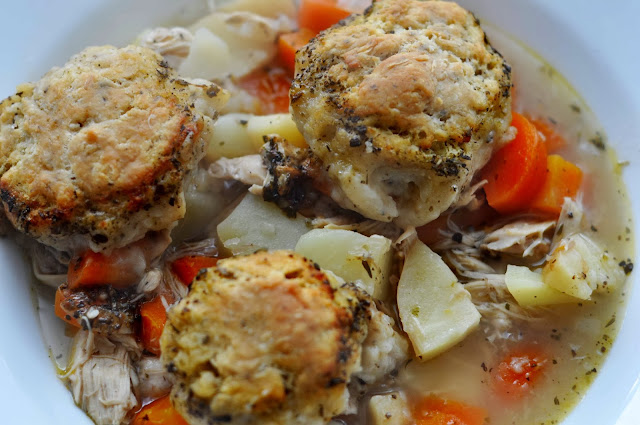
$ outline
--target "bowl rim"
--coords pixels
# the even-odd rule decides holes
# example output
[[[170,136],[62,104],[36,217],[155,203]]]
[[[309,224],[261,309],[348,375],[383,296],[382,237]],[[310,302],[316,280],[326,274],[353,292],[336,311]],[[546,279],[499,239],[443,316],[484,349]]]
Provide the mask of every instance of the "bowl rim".
[[[640,94],[640,85],[635,82],[635,73],[640,67],[639,55],[627,53],[627,46],[640,38],[640,28],[635,22],[640,12],[640,3],[633,0],[619,0],[612,5],[576,0],[493,0],[479,4],[471,0],[459,0],[461,4],[477,12],[480,18],[495,23],[504,31],[524,41],[570,80],[599,118],[617,151],[634,161],[640,161]],[[9,342],[0,344],[0,406],[4,407],[6,423],[92,424],[74,405],[71,397],[56,376],[40,334],[40,329],[33,311],[32,295],[21,283],[31,279],[29,265],[9,241],[0,240],[0,269],[4,271],[5,296],[0,297],[0,340]],[[0,98],[9,95],[20,82],[36,79],[53,65],[60,64],[71,54],[85,46],[88,40],[98,40],[117,24],[132,30],[136,20],[141,23],[136,32],[159,15],[157,10],[145,10],[153,0],[142,1],[132,5],[123,0],[68,0],[62,4],[31,0],[3,4],[4,11],[0,19],[0,30],[12,42],[5,49],[5,65],[0,72]],[[640,351],[640,292],[631,290],[629,296],[626,314],[617,338],[602,370],[581,402],[562,424],[569,425],[585,423],[614,424],[640,385],[640,361],[632,355]],[[633,162],[624,170],[635,221],[640,217],[640,189],[630,183],[640,179],[640,167]],[[178,13],[190,7],[188,0],[163,0],[159,2]],[[136,33],[110,33],[108,40],[114,44],[123,44]],[[631,286],[637,286],[640,277],[633,273]],[[87,35],[92,31],[105,31],[99,35]],[[581,69],[586,64],[596,67],[588,70]],[[199,0],[200,6],[206,6],[206,0]],[[608,19],[600,19],[605,12]]]

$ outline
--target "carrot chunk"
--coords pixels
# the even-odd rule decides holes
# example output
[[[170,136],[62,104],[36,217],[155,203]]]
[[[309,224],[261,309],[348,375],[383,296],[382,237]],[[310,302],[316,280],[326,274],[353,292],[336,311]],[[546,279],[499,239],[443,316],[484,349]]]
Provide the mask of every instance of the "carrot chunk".
[[[278,49],[280,62],[292,73],[295,71],[295,55],[297,51],[303,47],[314,37],[315,33],[307,28],[303,28],[295,32],[283,34],[278,37]]]
[[[298,23],[301,28],[308,28],[316,33],[316,34],[332,26],[341,20],[347,17],[353,12],[338,5],[337,0],[302,0],[299,10]]]
[[[546,148],[544,142],[540,140],[536,128],[524,117],[517,113],[513,113],[512,125],[518,130],[515,139],[494,154],[482,173],[482,177],[488,181],[484,188],[489,205],[500,213],[506,214],[526,210],[531,200],[541,188],[546,176]]]
[[[70,289],[103,285],[110,285],[118,288],[122,288],[138,282],[147,266],[146,260],[142,246],[136,244],[115,250],[109,255],[88,250],[84,252],[79,256],[72,259],[69,264],[67,276],[68,285]]]
[[[160,355],[161,351],[160,346],[160,339],[167,319],[166,310],[161,296],[156,296],[155,298],[142,304],[140,308],[141,325],[140,336],[141,341],[145,349],[153,354]]]
[[[483,408],[468,405],[461,402],[439,398],[434,396],[428,396],[420,401],[413,409],[413,415],[417,425],[483,425],[488,416],[487,410]]]
[[[80,286],[92,286],[110,283],[115,280],[112,271],[112,262],[108,256],[88,250],[78,257],[73,259],[69,265],[67,278],[70,288],[76,288]]]
[[[261,69],[253,72],[241,78],[237,83],[240,87],[261,101],[260,113],[265,115],[279,113],[287,113],[289,110],[289,91],[292,79],[288,72],[281,68],[278,67],[269,69]]]
[[[575,198],[582,182],[583,174],[582,170],[577,166],[558,155],[549,155],[547,158],[547,170],[546,177],[541,189],[533,199],[531,206],[532,210],[558,216],[561,212],[565,197]]]
[[[519,349],[506,356],[492,372],[493,384],[498,396],[506,400],[517,400],[528,394],[537,381],[542,377],[548,362],[547,357],[537,349]]]
[[[73,326],[80,328],[81,326],[79,319],[74,317],[73,312],[66,310],[64,306],[65,302],[68,298],[71,292],[66,286],[62,285],[57,288],[55,296],[54,305],[54,312],[56,316]]]
[[[134,417],[130,425],[188,425],[187,421],[183,418],[173,406],[168,395],[156,400],[142,408]]]
[[[528,117],[529,120],[544,137],[544,140],[547,148],[547,152],[555,152],[566,146],[566,140],[555,130],[550,122],[546,120]]]
[[[184,285],[190,285],[201,269],[216,266],[218,259],[216,258],[201,256],[186,256],[173,261],[171,267],[173,272]]]

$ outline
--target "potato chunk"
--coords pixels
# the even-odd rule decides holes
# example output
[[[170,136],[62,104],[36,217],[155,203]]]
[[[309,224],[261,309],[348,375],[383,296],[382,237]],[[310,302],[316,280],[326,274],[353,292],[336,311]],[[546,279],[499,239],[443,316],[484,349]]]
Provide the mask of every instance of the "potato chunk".
[[[218,235],[225,247],[235,255],[252,253],[260,249],[286,249],[293,250],[300,237],[308,232],[309,228],[306,219],[299,215],[291,219],[274,204],[264,201],[259,197],[248,193],[244,198],[225,220],[220,223],[217,228]]]
[[[580,300],[563,293],[551,287],[544,282],[541,274],[522,266],[508,265],[505,277],[505,282],[509,291],[521,306],[534,306],[577,302]]]
[[[368,237],[353,231],[334,229],[314,229],[302,236],[296,246],[295,250],[319,264],[322,268],[333,272],[348,282],[352,282],[377,299],[382,299],[386,297],[388,292],[388,281],[391,269],[393,253],[390,240],[380,235],[375,235]]]
[[[228,158],[232,158],[259,153],[259,147],[256,147],[248,135],[248,124],[249,120],[252,115],[248,114],[234,113],[219,116],[208,142],[206,156],[207,161],[213,162],[223,157]]]
[[[308,147],[303,136],[298,129],[290,114],[288,113],[275,114],[259,116],[252,116],[248,123],[248,133],[251,140],[255,147],[259,150],[265,142],[263,136],[275,134],[285,139],[293,145],[300,148],[304,148]]]
[[[403,393],[395,391],[391,393],[372,396],[369,402],[369,413],[372,425],[409,425],[411,422],[411,417],[406,397]]]
[[[609,254],[594,241],[586,235],[580,233],[569,236],[561,240],[559,244],[545,264],[542,273],[543,281],[551,287],[571,296],[585,300],[590,298],[593,291],[608,292],[616,289],[624,280],[624,273]]]
[[[417,241],[408,251],[398,286],[397,300],[399,313],[403,327],[412,342],[416,354],[420,360],[427,360],[440,354],[461,341],[479,325],[480,315],[471,300],[470,294],[460,283],[441,258],[422,242]]]
[[[264,136],[277,135],[285,139],[294,146],[302,148],[307,146],[305,141],[292,119],[290,114],[275,114],[260,116],[241,113],[231,113],[220,116],[208,141],[207,154],[207,160],[212,162],[222,157],[233,158],[258,153],[264,143]]]

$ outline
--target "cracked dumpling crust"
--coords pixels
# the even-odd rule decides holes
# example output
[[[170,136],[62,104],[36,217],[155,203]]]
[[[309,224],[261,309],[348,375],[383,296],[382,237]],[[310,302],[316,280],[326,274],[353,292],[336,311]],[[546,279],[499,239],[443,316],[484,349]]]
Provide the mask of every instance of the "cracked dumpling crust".
[[[149,49],[133,46],[120,49],[108,46],[86,48],[62,67],[51,69],[39,82],[19,85],[17,93],[0,103],[0,195],[6,214],[16,228],[59,250],[76,250],[90,248],[97,251],[123,246],[144,236],[146,232],[169,229],[185,212],[182,185],[183,178],[201,159],[204,149],[203,135],[208,132],[226,95],[214,84],[192,84],[179,78],[158,55]]]
[[[163,360],[177,379],[172,392],[173,404],[190,423],[196,425],[223,422],[235,424],[248,423],[273,424],[323,424],[347,408],[349,395],[346,387],[352,374],[360,369],[361,345],[366,335],[369,303],[351,284],[341,286],[307,259],[288,251],[263,252],[223,260],[197,277],[188,296],[171,310],[161,339]]]
[[[373,219],[395,222],[402,226],[419,226],[432,220],[454,203],[463,189],[470,183],[474,173],[487,162],[495,146],[500,145],[511,121],[510,98],[510,67],[489,44],[476,18],[458,5],[443,1],[379,0],[362,15],[354,16],[321,33],[296,54],[296,74],[290,94],[294,119],[314,152],[323,162],[330,176],[340,187],[333,195],[340,204]]]

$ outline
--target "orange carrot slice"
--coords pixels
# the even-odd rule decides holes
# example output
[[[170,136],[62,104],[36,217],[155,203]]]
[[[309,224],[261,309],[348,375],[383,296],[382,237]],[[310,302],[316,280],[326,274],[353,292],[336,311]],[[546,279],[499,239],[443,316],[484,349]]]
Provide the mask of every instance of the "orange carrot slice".
[[[512,125],[518,130],[515,139],[494,154],[482,173],[482,177],[488,181],[484,188],[489,205],[499,212],[505,214],[521,211],[526,209],[543,184],[546,176],[546,146],[539,138],[536,128],[523,116],[517,113],[513,113]]]
[[[557,155],[549,155],[547,158],[547,169],[546,178],[541,188],[537,194],[533,199],[530,206],[532,210],[553,215],[558,216],[561,212],[565,196],[574,199],[582,183],[583,173],[579,167]]]
[[[240,87],[261,101],[260,114],[288,113],[289,109],[289,91],[291,84],[291,77],[288,72],[281,68],[278,67],[270,69],[261,69],[253,72],[243,77],[237,82]]]
[[[156,296],[155,298],[142,304],[140,308],[141,325],[140,332],[140,339],[145,349],[153,354],[160,355],[161,351],[160,346],[160,339],[167,319],[166,310],[161,296]],[[167,300],[169,303],[171,300]]]
[[[303,28],[295,32],[283,34],[278,37],[278,49],[280,62],[292,73],[295,71],[295,55],[297,51],[303,47],[314,37],[315,33],[307,28]]]
[[[528,117],[529,120],[544,137],[545,145],[546,143],[547,152],[551,153],[556,152],[565,146],[566,146],[566,140],[553,128],[553,124],[548,121],[543,119],[533,118]]]
[[[493,387],[497,393],[498,396],[506,400],[517,400],[528,394],[536,383],[542,376],[548,363],[547,357],[536,348],[521,348],[506,356],[492,372]]]
[[[146,405],[136,414],[131,422],[131,425],[189,425],[185,419],[181,416],[171,403],[169,396],[168,395],[154,401],[150,404]]]
[[[332,26],[341,20],[347,17],[354,12],[339,6],[336,0],[302,0],[299,11],[298,20],[300,28],[308,28],[316,33],[316,34]]]
[[[428,396],[420,401],[413,409],[413,415],[417,425],[483,425],[488,415],[487,409],[468,405],[461,402],[439,398],[434,396]]]
[[[184,285],[190,285],[201,269],[212,267],[217,264],[218,259],[216,258],[201,256],[186,256],[173,261],[171,267],[173,272]]]

